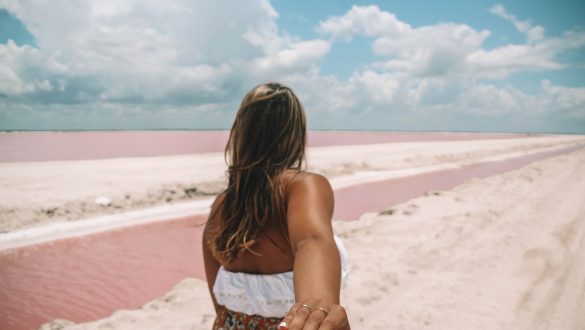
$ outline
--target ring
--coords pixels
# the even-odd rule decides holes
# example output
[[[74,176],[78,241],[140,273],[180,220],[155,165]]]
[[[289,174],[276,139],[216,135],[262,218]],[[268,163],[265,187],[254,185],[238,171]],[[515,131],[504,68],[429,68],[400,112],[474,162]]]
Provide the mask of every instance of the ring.
[[[306,304],[302,304],[296,308],[290,309],[296,312],[299,309],[303,307],[305,307],[311,310],[313,309],[308,305]]]
[[[325,313],[326,317],[327,316],[331,313],[324,308],[322,307],[318,307],[314,310],[319,310]]]
[[[301,308],[301,307],[305,307],[311,310],[313,309],[308,305],[307,304],[303,304],[297,308],[297,310]]]
[[[296,308],[293,308],[289,309],[296,312],[299,309],[303,307],[305,307],[312,311],[313,311],[311,307],[312,306],[310,306],[306,304],[302,304]]]

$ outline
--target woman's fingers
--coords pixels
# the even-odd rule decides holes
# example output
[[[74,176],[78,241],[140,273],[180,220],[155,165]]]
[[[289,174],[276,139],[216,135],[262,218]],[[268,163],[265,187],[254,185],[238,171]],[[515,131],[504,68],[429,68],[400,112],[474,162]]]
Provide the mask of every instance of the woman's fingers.
[[[295,303],[288,312],[279,325],[279,330],[285,330],[289,329],[294,330],[296,325],[298,329],[302,329],[302,326],[308,315],[312,309],[309,303],[311,302],[303,302],[301,303]],[[298,328],[298,323],[302,324],[300,328]]]
[[[329,304],[324,301],[311,300],[304,302],[295,304],[289,311],[279,326],[279,330],[350,330],[349,323],[345,309],[341,306],[336,304]]]
[[[297,304],[296,304],[291,307],[291,308],[287,313],[281,322],[278,327],[278,330],[288,330],[288,327],[293,319],[296,308],[297,308]],[[298,304],[299,307],[301,305],[299,304]]]
[[[303,330],[307,321],[309,317],[313,311],[314,307],[317,301],[312,299],[301,303],[297,305],[293,311],[293,316],[292,320],[288,324],[288,330]]]
[[[321,323],[321,326],[317,329],[322,330],[350,330],[350,326],[345,309],[340,305],[333,305],[331,308],[331,311],[327,316]]]
[[[329,313],[330,308],[325,306],[317,305],[312,309],[312,311],[307,319],[304,327],[303,330],[315,330],[319,329],[320,326]]]

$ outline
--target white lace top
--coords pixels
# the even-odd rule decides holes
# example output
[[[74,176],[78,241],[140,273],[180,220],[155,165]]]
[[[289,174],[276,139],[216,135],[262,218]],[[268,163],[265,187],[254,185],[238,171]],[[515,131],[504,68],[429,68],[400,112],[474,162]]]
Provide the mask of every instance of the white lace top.
[[[266,275],[232,272],[226,270],[220,266],[213,289],[213,292],[218,303],[233,311],[240,312],[250,315],[260,315],[266,317],[283,317],[295,302],[293,279],[293,272],[288,272]],[[346,250],[342,242],[336,235],[335,240],[340,253],[342,268],[342,284],[346,285],[349,270]]]

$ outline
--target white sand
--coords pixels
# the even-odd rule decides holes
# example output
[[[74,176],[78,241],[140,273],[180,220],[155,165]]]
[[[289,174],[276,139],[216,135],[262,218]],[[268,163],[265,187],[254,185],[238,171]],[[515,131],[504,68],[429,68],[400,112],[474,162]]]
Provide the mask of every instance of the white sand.
[[[188,202],[200,199],[208,199],[221,190],[225,183],[225,165],[222,152],[194,155],[74,161],[18,163],[0,163],[0,244],[4,233],[31,227],[45,226],[49,223],[61,223],[156,206]],[[309,169],[327,175],[336,187],[345,186],[362,182],[466,165],[474,163],[523,155],[585,142],[584,136],[564,135],[509,139],[427,142],[414,142],[310,148],[308,152]],[[109,197],[113,202],[108,206],[101,206],[94,201],[101,196]],[[160,218],[171,216],[160,213]]]
[[[385,211],[386,215],[366,214],[357,222],[335,222],[336,232],[343,237],[349,252],[351,269],[349,284],[342,292],[342,303],[348,308],[353,329],[544,329],[585,330],[585,266],[582,262],[585,256],[585,148],[575,152],[539,161],[517,170],[483,179],[471,180],[449,191],[432,193],[414,199]],[[110,318],[75,326],[61,320],[45,325],[42,329],[210,329],[213,317],[211,301],[205,283],[194,279],[185,279],[166,295],[137,310],[116,312]],[[383,164],[385,170],[445,163],[458,163],[514,152],[527,152],[536,140],[513,146],[521,141],[500,141],[493,141],[437,144],[415,143],[387,149],[393,153],[380,156],[386,163],[356,156],[347,157],[348,153],[334,147],[312,154],[320,168],[339,172],[378,169]],[[350,165],[334,168],[336,163],[326,161],[329,152],[346,162],[351,159]],[[542,138],[541,142],[555,145],[555,138]]]
[[[552,329],[574,330],[585,329],[585,266],[582,262],[585,256],[585,149],[577,152],[541,161],[515,171],[464,183],[451,191],[417,198],[392,209],[393,215],[387,216],[365,215],[359,222],[338,224],[337,229],[346,239],[353,267],[350,288],[343,292],[343,299],[352,313],[352,321],[356,329]],[[372,248],[386,246],[382,253]]]

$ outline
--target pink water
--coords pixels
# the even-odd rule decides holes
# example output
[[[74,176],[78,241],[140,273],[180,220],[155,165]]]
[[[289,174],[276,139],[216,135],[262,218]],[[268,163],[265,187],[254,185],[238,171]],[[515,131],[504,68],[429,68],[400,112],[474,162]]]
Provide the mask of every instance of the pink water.
[[[355,219],[365,212],[382,210],[401,203],[430,191],[448,190],[472,178],[481,178],[516,169],[538,160],[570,152],[584,147],[585,145],[579,145],[551,151],[547,151],[500,161],[489,162],[470,165],[463,168],[437,171],[405,177],[374,182],[345,188],[335,191],[336,201],[334,219],[343,220],[351,220]]]
[[[226,131],[96,131],[94,132],[0,132],[0,162],[41,161],[96,159],[126,157],[139,157],[169,155],[223,151],[229,133]],[[310,131],[308,137],[308,146],[320,146],[398,142],[464,140],[526,137],[535,134],[507,133],[448,133],[368,132],[354,132]]]
[[[78,323],[106,317],[118,309],[134,309],[165,293],[184,277],[204,278],[200,249],[203,216],[193,216],[160,223],[143,225],[22,248],[0,252],[0,329],[33,329],[45,322],[61,317]],[[385,209],[431,190],[449,189],[472,177],[482,177],[518,168],[536,160],[572,151],[579,147],[570,147],[562,149],[503,161],[472,165],[462,169],[440,171],[408,177],[358,185],[341,189],[335,191],[336,206],[334,219],[355,220],[361,213]]]
[[[161,223],[150,224],[85,236],[81,238],[61,240],[0,253],[0,329],[35,329],[42,324],[56,318],[63,318],[79,322],[105,317],[118,308],[136,308],[167,291],[180,280],[187,277],[205,278],[199,255],[201,240],[201,226],[196,226],[205,220],[205,216],[194,216]]]

